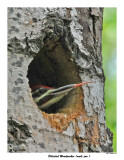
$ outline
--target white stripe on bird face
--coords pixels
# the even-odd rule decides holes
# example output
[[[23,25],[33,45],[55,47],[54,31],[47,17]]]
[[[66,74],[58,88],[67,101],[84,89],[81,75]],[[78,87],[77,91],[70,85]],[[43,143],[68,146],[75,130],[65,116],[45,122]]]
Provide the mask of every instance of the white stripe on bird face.
[[[37,104],[40,101],[40,99],[44,98],[46,96],[49,95],[50,92],[54,91],[54,89],[45,90],[44,93],[41,94],[37,92],[39,92],[39,88],[38,91],[36,92],[37,95],[40,95],[35,97],[34,95],[32,96],[34,100],[34,102]],[[37,93],[38,93],[38,94]]]
[[[48,90],[43,88],[38,88],[38,89],[32,92],[32,96],[34,97],[38,97],[42,94],[43,94]]]
[[[66,95],[61,95],[61,96],[50,99],[50,100],[43,104],[38,106],[40,109],[45,109],[52,105],[56,103]]]
[[[34,101],[39,107],[41,109],[45,109],[54,104],[55,103],[56,103],[70,92],[73,88],[68,88],[70,89],[63,90],[59,92],[55,92],[56,89],[51,89],[45,90],[45,91],[41,88],[39,89],[33,93],[33,97]],[[43,90],[44,92],[43,94]]]

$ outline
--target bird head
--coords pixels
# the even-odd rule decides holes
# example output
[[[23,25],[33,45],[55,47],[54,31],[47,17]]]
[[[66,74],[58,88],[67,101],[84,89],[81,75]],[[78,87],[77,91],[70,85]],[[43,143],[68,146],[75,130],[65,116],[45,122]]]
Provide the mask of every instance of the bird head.
[[[73,89],[77,87],[81,86],[85,84],[91,83],[93,82],[81,82],[83,83],[75,84],[71,84],[67,85],[57,88],[47,87],[49,86],[36,85],[31,87],[32,91],[32,96],[34,100],[34,102],[38,105],[40,109],[45,109],[49,107],[60,100],[61,99],[65,96]]]

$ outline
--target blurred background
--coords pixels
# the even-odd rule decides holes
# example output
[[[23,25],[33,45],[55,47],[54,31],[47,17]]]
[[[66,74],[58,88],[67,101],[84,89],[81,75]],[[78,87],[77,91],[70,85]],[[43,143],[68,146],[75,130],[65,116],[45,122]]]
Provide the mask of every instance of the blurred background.
[[[116,151],[116,112],[116,74],[117,70],[116,65],[117,61],[116,50],[116,8],[104,8],[103,23],[102,43],[102,50],[103,62],[103,66],[105,77],[105,95],[106,113],[106,120],[107,126],[113,133],[113,148],[115,153]]]

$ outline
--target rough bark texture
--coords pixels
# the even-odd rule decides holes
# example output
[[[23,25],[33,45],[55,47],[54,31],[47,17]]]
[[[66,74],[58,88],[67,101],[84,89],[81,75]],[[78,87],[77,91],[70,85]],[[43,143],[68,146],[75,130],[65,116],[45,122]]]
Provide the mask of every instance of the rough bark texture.
[[[102,66],[102,57],[101,53],[102,41],[102,24],[103,8],[8,8],[8,152],[112,152],[112,134],[106,126],[105,117],[104,90],[104,76]],[[45,111],[39,110],[32,97],[30,88],[32,85],[39,84],[47,85],[53,87],[57,87],[73,83],[79,83],[83,81],[93,81],[94,83],[85,85],[73,91],[61,101],[50,108],[53,108]]]

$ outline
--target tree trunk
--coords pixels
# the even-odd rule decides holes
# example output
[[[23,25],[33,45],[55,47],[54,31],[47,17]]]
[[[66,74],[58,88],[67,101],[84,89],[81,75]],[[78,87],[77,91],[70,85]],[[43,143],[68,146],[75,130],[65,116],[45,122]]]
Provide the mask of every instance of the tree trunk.
[[[101,53],[102,43],[102,30],[103,8],[8,8],[8,88],[8,152],[112,152],[112,142],[113,136],[111,132],[106,126],[105,117],[104,88],[104,83],[105,79],[102,67],[102,57]],[[56,88],[64,85],[85,82],[90,81],[94,82],[79,87],[71,92],[59,102],[43,111],[40,110],[33,100],[30,86],[40,84]]]

